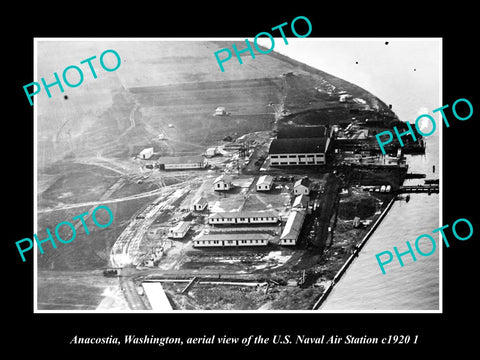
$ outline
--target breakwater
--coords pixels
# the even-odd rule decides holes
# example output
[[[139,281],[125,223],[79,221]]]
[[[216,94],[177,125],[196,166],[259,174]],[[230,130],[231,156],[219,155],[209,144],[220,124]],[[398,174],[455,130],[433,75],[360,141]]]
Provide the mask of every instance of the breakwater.
[[[393,197],[367,233],[356,247],[352,254],[350,256],[339,271],[338,271],[333,279],[327,288],[315,303],[312,308],[312,310],[318,310],[327,297],[330,293],[335,285],[340,279],[361,250],[365,244],[374,232],[385,216],[391,208],[396,199],[397,198]]]

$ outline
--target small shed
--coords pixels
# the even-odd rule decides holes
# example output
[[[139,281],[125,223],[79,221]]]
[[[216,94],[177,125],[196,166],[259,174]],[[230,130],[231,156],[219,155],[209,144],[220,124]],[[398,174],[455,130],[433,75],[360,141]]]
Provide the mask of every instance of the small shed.
[[[150,159],[153,154],[154,148],[152,147],[148,148],[145,148],[145,149],[141,151],[139,155],[141,159]]]
[[[214,116],[223,116],[227,115],[227,113],[225,107],[217,107],[217,109],[215,111]]]
[[[190,223],[185,221],[181,221],[174,227],[169,230],[169,237],[177,238],[181,238],[185,237],[186,234],[190,228]]]
[[[192,210],[197,211],[203,211],[208,206],[208,202],[207,201],[204,197],[200,197],[195,200],[192,205]]]
[[[259,178],[256,185],[257,192],[258,191],[270,191],[273,185],[273,177],[269,175],[264,175],[260,177]]]
[[[207,149],[206,150],[204,155],[207,157],[212,157],[216,155],[217,155],[218,151],[217,153],[217,149],[216,147],[212,147]]]
[[[221,191],[227,191],[231,189],[232,187],[232,180],[231,176],[223,174],[216,178],[213,183],[214,187],[214,190]]]
[[[296,195],[300,195],[304,194],[305,195],[309,195],[311,190],[311,182],[308,178],[304,177],[304,178],[297,180],[294,184],[294,194]]]

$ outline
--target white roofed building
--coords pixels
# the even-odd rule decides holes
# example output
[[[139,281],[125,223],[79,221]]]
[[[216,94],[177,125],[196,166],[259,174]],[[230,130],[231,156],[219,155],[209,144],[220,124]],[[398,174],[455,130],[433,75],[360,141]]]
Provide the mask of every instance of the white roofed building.
[[[256,187],[257,191],[267,191],[271,190],[273,183],[273,177],[269,175],[262,175],[264,176],[260,176],[256,184]]]
[[[203,211],[208,206],[208,202],[207,201],[204,197],[200,197],[195,200],[192,205],[192,210],[197,211]]]
[[[181,238],[185,237],[186,234],[190,228],[191,224],[190,223],[185,221],[181,221],[174,227],[169,230],[169,237],[177,238]]]
[[[297,241],[301,231],[306,215],[305,211],[292,211],[289,216],[286,223],[285,227],[282,233],[280,238],[279,245],[287,245],[291,246],[295,245]]]
[[[225,107],[217,107],[214,113],[214,116],[222,116],[227,115],[227,113]]]
[[[147,148],[141,151],[139,155],[140,158],[145,160],[151,158],[153,154],[154,150],[154,148],[152,147],[148,148]]]
[[[307,178],[303,178],[298,180],[294,183],[293,191],[295,195],[299,195],[303,194],[305,195],[309,195],[311,190],[311,181]]]
[[[263,233],[228,233],[224,234],[203,234],[196,237],[193,241],[193,247],[220,247],[243,246],[266,246],[271,238],[271,236],[267,234]]]
[[[309,196],[302,194],[297,196],[296,195],[294,202],[292,206],[292,209],[299,210],[303,210],[307,209],[309,202],[310,199]]]
[[[231,189],[232,187],[232,177],[228,175],[223,174],[216,178],[213,183],[214,189],[214,190],[219,191],[227,191]]]
[[[208,219],[208,223],[212,225],[220,225],[224,224],[228,225],[233,224],[276,224],[279,220],[279,216],[275,213],[271,211],[241,211],[239,212],[218,212],[210,215]]]

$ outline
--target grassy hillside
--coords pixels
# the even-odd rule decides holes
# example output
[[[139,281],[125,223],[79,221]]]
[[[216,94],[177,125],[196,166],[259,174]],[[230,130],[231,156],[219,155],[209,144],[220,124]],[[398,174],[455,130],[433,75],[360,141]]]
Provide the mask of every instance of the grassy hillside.
[[[40,168],[66,156],[75,157],[91,156],[100,151],[111,155],[127,153],[132,146],[146,146],[160,132],[170,132],[171,140],[176,140],[179,153],[184,150],[186,143],[190,143],[189,151],[195,151],[230,134],[268,129],[273,119],[273,110],[268,104],[279,103],[285,98],[285,106],[292,112],[323,108],[338,104],[337,100],[327,95],[326,91],[346,91],[365,100],[370,104],[384,106],[375,96],[350,83],[277,53],[257,54],[253,60],[248,53],[242,54],[243,65],[234,57],[224,64],[225,72],[221,73],[213,53],[222,48],[231,48],[233,41],[123,41],[73,42],[44,41],[38,43],[38,76],[51,80],[55,71],[60,75],[67,65],[79,65],[84,69],[84,82],[78,88],[67,88],[63,94],[56,87],[52,88],[52,98],[48,99],[44,92],[37,96],[38,109],[39,163]],[[105,72],[99,65],[100,54],[107,49],[114,49],[120,54],[122,61],[120,68],[113,72]],[[134,134],[121,137],[130,125],[130,116],[135,104],[137,124],[146,126],[137,130]],[[80,61],[94,55],[98,58],[93,61],[98,77],[93,79],[86,64],[81,66]],[[213,118],[212,114],[217,106],[225,106],[233,115],[226,119]],[[242,50],[245,44],[241,41],[236,41],[237,47]],[[292,71],[295,76],[286,78],[281,75]],[[175,128],[165,128],[169,124],[173,124]]]

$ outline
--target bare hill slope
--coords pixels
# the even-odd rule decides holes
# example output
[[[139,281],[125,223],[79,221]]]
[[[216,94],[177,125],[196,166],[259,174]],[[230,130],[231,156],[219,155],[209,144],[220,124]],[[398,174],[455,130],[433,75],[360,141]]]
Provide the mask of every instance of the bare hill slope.
[[[134,41],[43,41],[38,44],[38,76],[52,79],[55,71],[60,74],[66,66],[76,64],[93,55],[99,56],[105,49],[113,49],[120,54],[122,61],[120,68],[113,72],[104,72],[95,61],[98,78],[93,80],[86,65],[82,65],[86,77],[81,86],[74,88],[65,87],[65,93],[61,94],[58,88],[52,88],[52,99],[43,94],[38,95],[39,166],[42,167],[66,156],[75,157],[92,156],[100,152],[114,156],[123,156],[133,147],[149,146],[159,133],[166,133],[173,142],[191,144],[190,148],[180,147],[178,151],[194,151],[231,133],[241,133],[269,129],[274,118],[272,104],[284,102],[285,108],[294,113],[307,110],[338,106],[338,93],[344,91],[367,102],[372,107],[387,108],[375,96],[353,84],[274,52],[266,55],[257,54],[253,60],[249,53],[242,54],[243,65],[234,57],[224,64],[226,71],[221,73],[213,53],[222,48],[231,48],[233,41]],[[221,119],[211,116],[217,106],[225,106],[232,115],[227,119]],[[242,50],[246,45],[241,41],[236,41],[237,47]],[[134,122],[137,127],[134,132],[128,132]],[[173,147],[168,152],[176,152]]]

